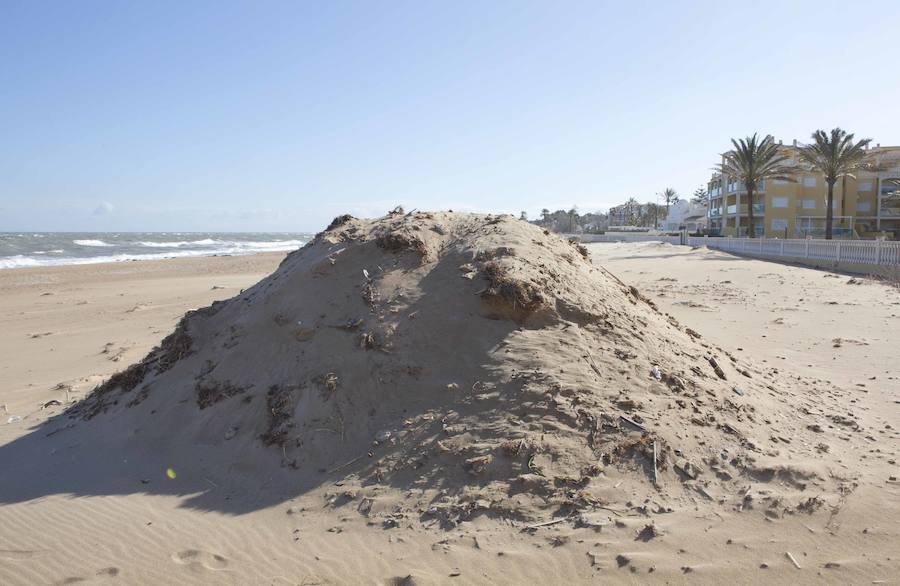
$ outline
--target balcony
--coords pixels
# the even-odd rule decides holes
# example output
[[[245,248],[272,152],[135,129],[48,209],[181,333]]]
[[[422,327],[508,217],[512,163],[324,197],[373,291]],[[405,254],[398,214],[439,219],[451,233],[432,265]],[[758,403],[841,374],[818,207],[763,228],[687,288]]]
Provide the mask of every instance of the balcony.
[[[765,214],[765,203],[757,203],[753,205],[753,210],[754,216],[761,215]],[[737,212],[737,204],[732,204],[727,207],[726,212],[729,215],[735,215]],[[748,215],[748,208],[747,204],[741,204],[740,209],[740,215]]]
[[[747,191],[744,183],[734,181],[736,182],[729,182],[727,185],[727,193],[745,192]],[[760,181],[754,193],[764,193],[766,188],[765,181]]]
[[[715,217],[720,217],[722,214],[722,210],[721,206],[716,208],[710,208],[708,213],[708,217],[712,218]]]

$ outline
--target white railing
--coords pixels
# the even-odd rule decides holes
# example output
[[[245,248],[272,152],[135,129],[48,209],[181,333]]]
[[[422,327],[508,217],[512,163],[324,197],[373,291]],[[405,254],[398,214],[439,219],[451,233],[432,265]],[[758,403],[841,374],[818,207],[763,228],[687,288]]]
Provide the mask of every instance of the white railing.
[[[900,265],[900,242],[875,240],[853,240],[793,239],[767,239],[688,237],[685,243],[692,246],[706,246],[710,248],[754,256],[821,260],[857,264],[884,265]]]
[[[653,241],[700,246],[751,256],[819,260],[853,264],[892,266],[900,266],[900,241],[865,240],[786,239],[710,237],[688,237],[644,234],[608,234],[599,235],[589,234],[578,235],[582,242],[642,242]]]

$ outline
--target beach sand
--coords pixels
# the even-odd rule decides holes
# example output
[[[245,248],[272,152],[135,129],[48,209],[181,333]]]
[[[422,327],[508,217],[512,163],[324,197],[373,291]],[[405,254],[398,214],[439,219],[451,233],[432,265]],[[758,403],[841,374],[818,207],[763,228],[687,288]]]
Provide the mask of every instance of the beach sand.
[[[891,583],[900,572],[896,545],[900,540],[900,484],[896,483],[900,392],[895,347],[900,315],[900,290],[871,280],[731,256],[715,251],[646,243],[589,245],[593,259],[707,340],[739,357],[776,370],[779,390],[798,377],[829,389],[829,412],[855,422],[829,440],[828,475],[844,488],[839,498],[809,513],[764,513],[762,501],[796,488],[797,478],[761,478],[751,487],[758,507],[752,511],[712,506],[700,496],[681,499],[676,510],[652,516],[659,535],[646,535],[647,517],[623,510],[610,512],[610,523],[592,528],[558,523],[522,531],[524,524],[479,517],[448,530],[407,522],[387,530],[356,509],[322,504],[343,497],[343,487],[329,485],[277,499],[266,493],[267,478],[258,479],[259,492],[229,493],[212,479],[180,469],[178,489],[162,489],[166,476],[138,476],[127,461],[117,466],[89,467],[82,474],[110,474],[91,483],[93,490],[49,491],[0,503],[0,584],[102,583],[297,584],[589,583],[603,580],[626,583],[788,583]],[[0,448],[18,441],[62,409],[47,402],[80,398],[111,374],[137,361],[173,329],[183,312],[234,296],[274,270],[285,255],[265,255],[0,271],[0,404],[7,405],[0,421]],[[71,470],[79,445],[62,440],[30,452],[32,458],[59,458],[61,469]],[[789,459],[798,447],[782,430],[772,428],[768,446]],[[17,476],[22,464],[0,461],[1,483],[40,483],[40,478]],[[126,452],[109,445],[109,458],[123,458]],[[44,471],[50,484],[54,469]]]

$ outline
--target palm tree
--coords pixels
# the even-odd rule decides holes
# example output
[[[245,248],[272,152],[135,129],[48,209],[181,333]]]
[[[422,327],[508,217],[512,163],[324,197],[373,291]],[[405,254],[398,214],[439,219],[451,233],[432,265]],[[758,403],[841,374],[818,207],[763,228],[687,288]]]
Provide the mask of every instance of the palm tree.
[[[716,167],[719,172],[733,180],[737,180],[743,183],[746,189],[748,197],[748,233],[750,238],[755,238],[755,222],[753,213],[754,195],[760,182],[771,179],[776,179],[792,181],[792,168],[784,163],[790,158],[780,151],[771,134],[759,141],[756,132],[753,135],[739,140],[731,139],[733,149],[723,154],[723,162]]]
[[[625,202],[624,206],[626,211],[627,217],[625,225],[635,226],[638,214],[638,208],[641,206],[635,197],[631,197]]]
[[[666,213],[668,216],[669,207],[670,203],[676,203],[679,201],[679,197],[676,191],[672,188],[666,188],[661,194],[661,196],[664,200],[666,204]]]
[[[679,197],[676,191],[672,188],[667,188],[659,195],[664,199],[666,206],[665,210],[666,212],[666,218],[668,218],[669,208],[670,203],[676,203],[679,201]],[[656,227],[658,227],[658,217],[656,223]]]
[[[834,128],[829,134],[822,130],[815,131],[812,135],[813,143],[803,146],[800,150],[800,158],[810,165],[812,169],[823,174],[827,187],[825,239],[832,239],[833,227],[833,208],[834,186],[838,179],[849,177],[855,178],[854,173],[868,162],[869,155],[867,148],[872,139],[864,139],[854,142],[854,134],[848,133],[840,128]]]
[[[578,214],[578,210],[577,206],[573,206],[567,213],[568,220],[569,226],[569,233],[575,233],[576,229]]]

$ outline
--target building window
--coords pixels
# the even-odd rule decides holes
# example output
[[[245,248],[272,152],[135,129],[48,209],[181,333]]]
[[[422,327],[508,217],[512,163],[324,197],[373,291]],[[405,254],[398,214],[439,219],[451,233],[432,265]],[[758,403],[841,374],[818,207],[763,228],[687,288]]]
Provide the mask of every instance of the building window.
[[[862,182],[862,181],[857,184],[857,191],[862,192],[867,192],[872,191],[872,183],[869,181]]]
[[[815,209],[816,207],[816,200],[814,199],[806,199],[802,200],[802,209],[808,210]]]
[[[861,201],[857,203],[857,212],[871,212],[871,202],[865,201]]]
[[[788,197],[772,197],[772,208],[788,208]]]
[[[814,177],[804,177],[803,179],[803,183],[804,187],[816,187],[816,178]]]
[[[773,218],[771,221],[771,227],[773,231],[785,231],[788,227],[788,220],[781,218]]]

